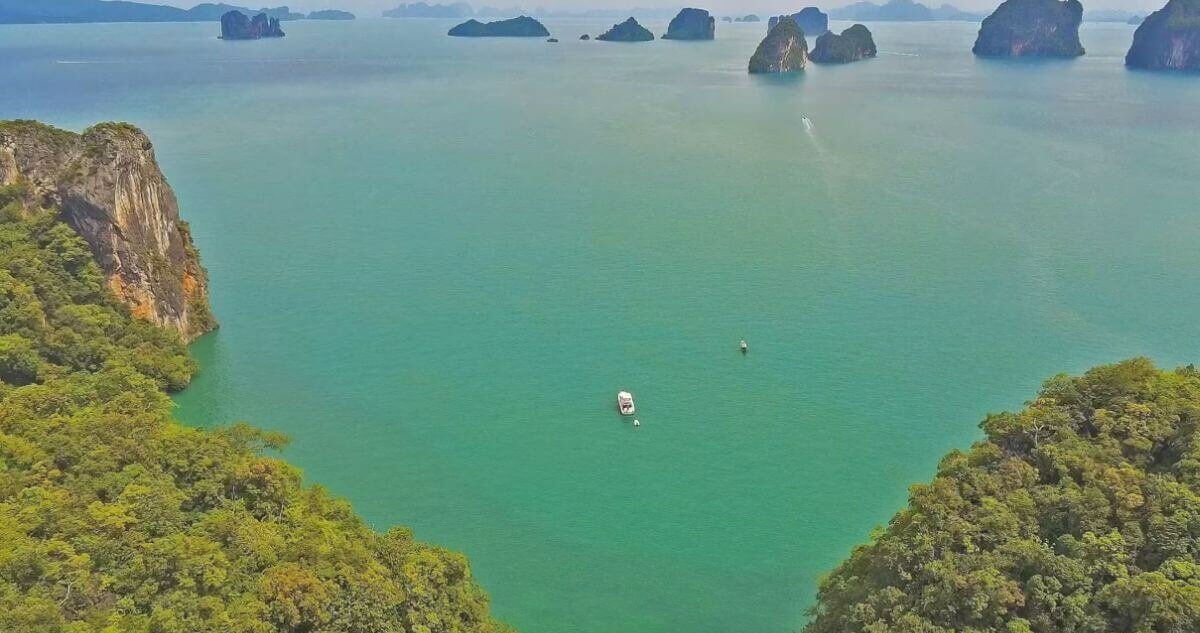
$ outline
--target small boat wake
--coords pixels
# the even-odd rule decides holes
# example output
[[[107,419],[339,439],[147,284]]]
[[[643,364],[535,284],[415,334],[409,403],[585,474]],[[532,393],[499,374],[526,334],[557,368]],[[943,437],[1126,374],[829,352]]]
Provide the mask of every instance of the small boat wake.
[[[827,156],[824,148],[815,134],[813,120],[806,116],[802,116],[801,121],[801,126],[805,133],[809,138],[823,162]]]
[[[830,199],[836,199],[840,198],[838,190],[837,181],[831,162],[835,162],[831,158],[817,135],[813,120],[807,116],[801,116],[801,126],[811,143],[819,163],[821,175]]]

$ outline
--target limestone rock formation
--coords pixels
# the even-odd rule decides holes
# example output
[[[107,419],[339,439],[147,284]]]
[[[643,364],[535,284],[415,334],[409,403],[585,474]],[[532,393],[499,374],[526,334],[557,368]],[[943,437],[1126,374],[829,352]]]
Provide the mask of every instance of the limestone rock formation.
[[[1164,7],[1144,19],[1135,33],[1133,43],[1126,57],[1126,65],[1133,68],[1156,70],[1200,70],[1200,0],[1170,0]]]
[[[816,7],[806,7],[799,12],[791,16],[798,24],[806,36],[816,37],[828,31],[828,24],[829,16]],[[784,16],[771,17],[768,23],[768,30],[772,29]]]
[[[856,24],[844,30],[840,35],[831,32],[827,32],[818,37],[808,58],[815,63],[847,63],[877,56],[877,49],[870,30],[862,24]]]
[[[790,16],[784,16],[770,31],[765,39],[761,42],[749,63],[749,72],[753,74],[768,73],[786,73],[804,70],[807,59],[807,43],[803,32],[795,20]]]
[[[993,57],[1075,57],[1083,55],[1085,51],[1079,40],[1079,28],[1082,21],[1083,9],[1079,0],[1006,0],[983,22],[973,49],[975,55]]]
[[[485,24],[473,19],[454,27],[448,32],[448,36],[463,37],[549,37],[551,33],[537,20],[527,16],[522,16],[515,18],[491,22]]]
[[[662,39],[679,40],[713,40],[715,36],[715,20],[706,9],[685,8],[669,23],[668,30]]]
[[[251,19],[240,11],[234,10],[224,14],[221,19],[222,39],[227,40],[254,40],[264,38],[278,38],[286,36],[280,26],[279,18],[269,17],[264,13],[259,13]]]
[[[180,220],[176,198],[158,166],[151,143],[142,131],[128,124],[103,123],[78,134],[27,121],[0,122],[0,185],[25,184],[42,207],[59,209],[63,218],[88,244],[114,295],[128,305],[134,315],[175,330],[187,341],[217,327],[208,304],[207,275],[194,248],[187,224]]]
[[[643,27],[631,16],[629,19],[622,23],[615,25],[608,31],[598,36],[597,40],[617,42],[640,42],[653,41],[655,38],[653,33]]]
[[[346,21],[355,20],[356,16],[352,13],[339,10],[321,10],[308,13],[307,19],[311,20],[326,21]]]

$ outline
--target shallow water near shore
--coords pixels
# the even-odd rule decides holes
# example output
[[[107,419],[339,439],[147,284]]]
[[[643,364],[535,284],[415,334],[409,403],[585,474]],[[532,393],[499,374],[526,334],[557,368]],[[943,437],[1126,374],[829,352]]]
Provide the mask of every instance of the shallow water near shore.
[[[286,454],[313,481],[350,500],[372,526],[410,525],[420,538],[466,552],[501,617],[527,633],[794,631],[801,626],[820,577],[905,503],[907,485],[930,478],[941,455],[978,439],[977,424],[988,411],[1019,407],[1048,375],[1141,354],[1168,366],[1199,360],[1200,244],[1200,78],[1125,71],[1121,60],[1134,30],[1124,25],[1084,25],[1085,58],[1056,62],[991,62],[970,56],[975,24],[872,24],[881,57],[845,67],[813,67],[803,77],[749,77],[744,67],[766,26],[718,24],[718,41],[627,44],[577,41],[608,24],[567,20],[546,22],[560,42],[450,39],[440,20],[288,23],[280,41],[220,42],[212,24],[0,26],[0,118],[33,118],[76,129],[107,118],[133,121],[149,132],[210,272],[213,304],[223,329],[192,346],[204,371],[177,400],[181,419],[205,427],[243,420],[293,436]],[[614,412],[620,388],[636,394],[640,429]]]

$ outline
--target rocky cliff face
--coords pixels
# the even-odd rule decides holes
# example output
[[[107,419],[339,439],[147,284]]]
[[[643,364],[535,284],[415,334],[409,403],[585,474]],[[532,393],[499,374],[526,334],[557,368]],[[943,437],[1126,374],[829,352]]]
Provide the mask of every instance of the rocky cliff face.
[[[828,24],[829,16],[816,7],[806,7],[799,12],[791,16],[797,23],[806,36],[818,36],[828,31]],[[768,24],[768,30],[773,29],[784,16],[771,17]]]
[[[1155,70],[1200,70],[1200,0],[1170,0],[1165,7],[1144,19],[1135,33],[1133,43],[1126,57],[1126,65],[1130,67]]]
[[[220,39],[231,40],[254,40],[264,38],[277,38],[286,36],[280,26],[280,20],[274,17],[270,17],[263,13],[258,14],[251,19],[241,12],[235,10],[225,13],[221,18],[222,35]]]
[[[808,47],[803,32],[795,20],[789,16],[785,16],[770,31],[765,39],[761,42],[749,63],[749,72],[753,74],[766,73],[785,73],[803,70],[806,64]]]
[[[685,8],[670,22],[667,32],[662,39],[681,40],[715,40],[715,18],[706,10],[691,8]]]
[[[88,243],[114,294],[128,305],[134,315],[175,330],[189,341],[217,327],[209,309],[206,272],[201,266],[186,223],[180,221],[176,197],[159,169],[150,140],[137,128],[124,124],[100,124],[78,135],[33,122],[0,122],[0,185],[26,184],[44,207],[60,209],[63,219]]]
[[[625,22],[615,25],[608,31],[602,34],[596,38],[596,40],[622,42],[643,42],[655,40],[654,34],[642,26],[631,16]]]
[[[813,49],[809,55],[809,59],[816,63],[846,63],[875,57],[878,52],[871,33],[867,27],[861,24],[855,24],[838,35],[831,32],[827,32],[817,38]]]
[[[1079,27],[1082,21],[1083,8],[1079,0],[1005,0],[995,12],[983,21],[973,52],[980,56],[1009,57],[1075,57],[1085,54],[1079,38]]]

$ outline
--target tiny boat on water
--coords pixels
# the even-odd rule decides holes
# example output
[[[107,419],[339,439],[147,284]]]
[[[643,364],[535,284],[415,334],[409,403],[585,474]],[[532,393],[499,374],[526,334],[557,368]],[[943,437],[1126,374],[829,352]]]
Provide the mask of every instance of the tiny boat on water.
[[[622,391],[617,394],[617,405],[619,413],[626,416],[634,415],[635,411],[635,407],[633,397],[631,393],[624,391]]]
[[[740,351],[745,355],[748,351],[748,342],[744,339],[742,339],[740,343]]]

